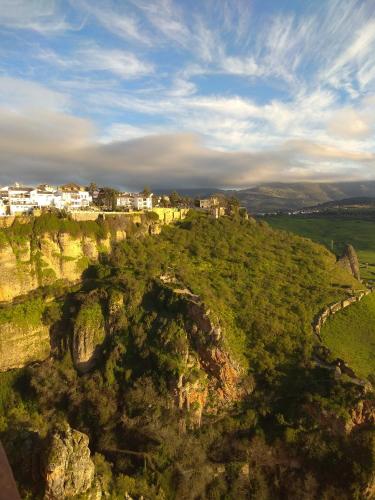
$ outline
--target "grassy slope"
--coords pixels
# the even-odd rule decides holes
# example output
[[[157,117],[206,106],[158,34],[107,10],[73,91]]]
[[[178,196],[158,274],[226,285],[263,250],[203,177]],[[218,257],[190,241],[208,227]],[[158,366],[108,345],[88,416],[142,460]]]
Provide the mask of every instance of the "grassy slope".
[[[287,230],[306,237],[323,244],[328,248],[331,248],[331,242],[334,241],[334,251],[339,254],[346,243],[351,243],[357,251],[362,266],[361,273],[362,277],[366,279],[375,279],[375,221],[354,219],[341,219],[337,217],[313,217],[278,216],[274,217],[267,217],[267,222],[275,228]]]
[[[115,265],[119,268],[119,275],[132,275],[139,283],[145,279],[156,277],[170,268],[218,314],[226,330],[231,350],[240,355],[245,352],[250,364],[255,362],[263,365],[286,362],[291,353],[310,338],[312,317],[326,304],[345,296],[345,286],[359,286],[357,282],[335,265],[335,257],[323,247],[310,241],[284,232],[274,231],[266,225],[231,221],[224,218],[217,221],[201,218],[183,224],[179,227],[166,227],[158,237],[136,241],[127,241],[120,245]]]
[[[327,321],[322,331],[323,340],[333,353],[334,355],[343,359],[352,367],[359,376],[367,377],[371,374],[375,375],[375,294],[371,294],[360,302],[353,305],[338,313]]]

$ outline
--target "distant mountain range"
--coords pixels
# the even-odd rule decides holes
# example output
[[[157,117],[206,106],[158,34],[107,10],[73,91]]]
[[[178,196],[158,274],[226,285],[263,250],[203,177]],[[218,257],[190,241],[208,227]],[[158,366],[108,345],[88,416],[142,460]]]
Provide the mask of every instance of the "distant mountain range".
[[[354,197],[352,198],[346,198],[338,200],[335,200],[316,205],[312,208],[323,210],[340,209],[360,209],[371,208],[371,209],[375,208],[375,197]]]
[[[235,195],[240,201],[241,205],[246,206],[250,212],[256,213],[263,212],[280,211],[308,207],[332,201],[351,198],[375,198],[375,181],[360,182],[356,181],[354,182],[322,183],[307,182],[303,183],[267,183],[240,190],[222,190],[215,188],[189,189],[176,189],[180,194],[196,197],[202,197],[211,195],[215,193],[223,193],[227,195]]]

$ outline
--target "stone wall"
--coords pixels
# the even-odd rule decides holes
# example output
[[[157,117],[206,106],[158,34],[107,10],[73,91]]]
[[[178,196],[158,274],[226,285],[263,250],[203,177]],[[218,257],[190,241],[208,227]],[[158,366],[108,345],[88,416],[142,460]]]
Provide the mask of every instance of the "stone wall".
[[[325,307],[321,313],[316,317],[312,325],[314,333],[318,336],[319,340],[321,340],[321,330],[328,318],[340,311],[353,304],[362,300],[366,296],[370,294],[375,291],[375,286],[370,288],[363,291],[359,292],[359,294],[351,296],[336,303],[331,304]]]
[[[83,211],[79,211],[75,212],[71,212],[70,216],[73,220],[80,221],[95,221],[99,218],[111,218],[109,217],[127,218],[131,219],[135,223],[140,222],[142,214],[148,213],[143,211],[117,212]],[[156,207],[151,210],[158,215],[160,223],[167,224],[184,219],[190,209],[168,208]]]
[[[174,208],[167,208],[155,207],[152,211],[157,214],[159,218],[159,222],[163,224],[167,224],[184,219],[189,211],[189,209],[183,209],[185,208],[180,209]]]

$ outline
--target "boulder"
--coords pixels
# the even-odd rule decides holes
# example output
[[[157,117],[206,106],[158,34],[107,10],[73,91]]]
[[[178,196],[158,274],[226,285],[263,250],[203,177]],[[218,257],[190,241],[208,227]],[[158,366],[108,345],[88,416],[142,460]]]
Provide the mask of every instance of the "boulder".
[[[42,474],[45,481],[45,500],[57,500],[69,498],[86,493],[91,487],[94,481],[95,467],[90,455],[89,443],[89,439],[87,435],[71,428],[66,422],[48,436],[46,444],[45,453],[43,459]]]

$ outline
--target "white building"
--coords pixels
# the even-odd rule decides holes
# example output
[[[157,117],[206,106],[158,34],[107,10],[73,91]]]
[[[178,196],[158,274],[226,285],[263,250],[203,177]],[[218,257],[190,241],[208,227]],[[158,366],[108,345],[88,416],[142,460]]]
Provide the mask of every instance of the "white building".
[[[137,210],[151,210],[152,208],[152,194],[148,195],[150,196],[145,196],[141,194],[138,194],[134,196],[134,208]]]
[[[33,209],[38,208],[35,199],[36,189],[31,187],[21,186],[17,184],[8,188],[8,193],[9,207],[10,215],[23,214],[31,213]]]
[[[83,190],[67,190],[63,189],[54,193],[54,206],[59,209],[73,210],[80,210],[88,208],[92,202],[92,197],[88,191]]]
[[[70,189],[63,188],[58,192],[53,186],[43,185],[38,186],[38,188],[22,186],[17,183],[13,186],[6,186],[0,189],[0,202],[6,209],[9,204],[9,211],[10,215],[23,214],[31,213],[36,208],[43,208],[54,207],[58,209],[75,210],[85,209],[90,206],[92,199],[90,193],[82,188]],[[0,213],[5,209],[0,209]]]
[[[134,207],[134,195],[130,193],[121,193],[117,196],[116,201],[116,206],[120,208],[125,208],[130,209]]]
[[[143,194],[139,193],[120,193],[117,197],[116,204],[118,208],[124,208],[138,210],[152,210],[152,193],[148,196],[144,196]]]
[[[31,192],[31,197],[32,201],[34,201],[37,207],[42,208],[54,206],[54,192],[46,191],[38,188]]]

